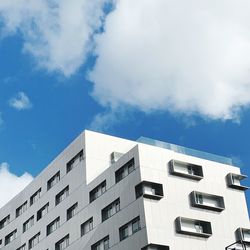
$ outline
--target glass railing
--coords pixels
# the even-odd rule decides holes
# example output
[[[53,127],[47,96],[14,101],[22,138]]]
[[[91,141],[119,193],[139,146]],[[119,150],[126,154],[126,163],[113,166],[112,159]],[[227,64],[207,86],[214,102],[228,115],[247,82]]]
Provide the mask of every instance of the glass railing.
[[[171,150],[175,152],[183,154],[201,158],[204,159],[217,162],[224,164],[231,165],[233,165],[232,159],[230,158],[217,155],[201,151],[193,149],[188,148],[181,146],[160,141],[145,137],[139,137],[141,138],[137,139],[137,142],[146,144],[163,148]]]

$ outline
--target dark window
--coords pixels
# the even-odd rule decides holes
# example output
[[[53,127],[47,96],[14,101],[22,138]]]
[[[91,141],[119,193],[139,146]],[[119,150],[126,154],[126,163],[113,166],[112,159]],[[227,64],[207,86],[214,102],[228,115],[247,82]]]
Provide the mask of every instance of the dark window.
[[[143,181],[135,187],[136,198],[138,198],[141,196],[145,197],[146,198],[154,199],[158,200],[162,198],[163,196],[163,188],[162,184],[145,181]]]
[[[30,198],[30,206],[34,204],[40,197],[41,193],[41,188],[33,194]]]
[[[0,221],[0,229],[1,229],[6,226],[6,225],[10,223],[10,215],[7,215],[5,218]]]
[[[17,230],[16,229],[13,231],[5,237],[5,245],[9,244],[11,242],[15,239],[16,239],[17,234]]]
[[[67,173],[71,171],[79,162],[83,160],[83,150],[80,151],[80,152],[67,163],[66,170]]]
[[[93,217],[92,217],[89,219],[81,225],[81,236],[85,235],[87,233],[92,230],[93,230]]]
[[[133,158],[125,164],[115,172],[116,183],[117,183],[127,176],[136,169],[135,168],[134,158]]]
[[[78,205],[77,201],[76,203],[67,210],[67,220],[71,219],[76,213]]]
[[[103,209],[102,210],[102,221],[105,221],[106,220],[115,214],[120,211],[120,199],[118,198],[106,207]]]
[[[39,243],[40,237],[40,232],[38,233],[29,240],[29,244],[27,245],[29,245],[29,249],[33,248],[35,246]]]
[[[16,249],[17,250],[25,250],[26,248],[26,244],[23,244],[22,246]]]
[[[62,250],[68,247],[69,245],[69,234],[68,234],[55,244],[55,250]]]
[[[47,236],[53,232],[58,228],[59,228],[60,224],[60,217],[57,217],[56,219],[52,221],[48,226],[47,224]]]
[[[34,225],[34,216],[33,216],[31,217],[27,220],[27,221],[23,223],[23,232],[27,231],[28,229]]]
[[[68,197],[69,193],[69,186],[65,187],[67,188],[64,188],[61,192],[56,195],[55,200],[55,204],[57,205],[63,201],[64,199]]]
[[[106,180],[105,180],[91,191],[90,190],[89,196],[90,202],[92,202],[99,197],[104,193],[106,192]]]
[[[54,186],[54,185],[60,181],[60,172],[59,170],[56,174],[47,181],[47,190],[48,190]]]
[[[109,236],[106,236],[106,237],[99,241],[93,245],[91,246],[91,250],[105,250],[109,249]]]
[[[44,215],[48,213],[49,205],[49,203],[47,203],[47,204],[43,206],[39,211],[38,209],[37,216],[37,221],[41,219]]]
[[[132,235],[141,229],[140,222],[140,218],[139,216],[137,217],[128,223],[124,225],[121,227],[120,227],[119,231],[120,237],[120,241],[124,240],[125,239]]]
[[[27,209],[27,201],[25,201],[21,206],[16,209],[16,217],[17,217],[24,213]]]

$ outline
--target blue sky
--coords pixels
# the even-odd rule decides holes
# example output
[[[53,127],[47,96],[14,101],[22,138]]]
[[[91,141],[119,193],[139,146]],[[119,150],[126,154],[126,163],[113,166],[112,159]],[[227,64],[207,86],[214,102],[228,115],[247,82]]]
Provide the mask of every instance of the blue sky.
[[[99,0],[87,5],[88,0],[62,1],[38,1],[29,0],[29,4],[24,4],[23,0],[0,2],[0,165],[16,180],[26,172],[34,177],[84,129],[91,129],[134,140],[141,136],[149,137],[224,156],[232,157],[236,165],[241,167],[243,173],[250,176],[250,142],[249,137],[250,111],[249,107],[250,99],[250,45],[249,18],[246,11],[250,6],[246,0],[239,4],[232,0],[219,3],[213,0],[203,3],[196,2],[195,7],[186,5],[184,0],[172,1],[159,0],[114,1],[112,7],[106,5],[109,1]],[[250,206],[250,194],[247,193],[248,206]],[[23,177],[30,181],[31,177],[27,174]],[[234,15],[228,15],[229,11],[234,11]],[[250,186],[248,179],[245,184]]]

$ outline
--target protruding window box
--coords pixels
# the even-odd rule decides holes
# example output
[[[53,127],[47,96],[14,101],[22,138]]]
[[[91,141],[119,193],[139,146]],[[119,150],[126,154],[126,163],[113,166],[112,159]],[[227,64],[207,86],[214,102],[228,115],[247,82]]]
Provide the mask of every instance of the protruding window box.
[[[211,224],[210,222],[187,218],[181,217],[177,217],[175,222],[176,224],[176,232],[182,234],[201,237],[206,238],[210,237],[212,235],[212,231]]]
[[[248,228],[249,229],[245,228],[239,228],[236,230],[236,234],[237,240],[239,240],[247,243],[250,244],[250,229]]]
[[[190,193],[190,197],[191,205],[194,207],[202,208],[220,212],[224,210],[225,209],[224,198],[221,196],[210,194],[194,191]]]
[[[170,249],[169,246],[154,244],[150,244],[146,246],[141,249],[142,250],[169,250]]]
[[[226,178],[227,179],[227,183],[228,187],[240,190],[245,190],[249,189],[249,187],[241,185],[241,180],[245,179],[246,178],[248,177],[245,175],[230,173],[229,173]]]
[[[201,180],[203,177],[203,173],[202,166],[186,162],[184,162],[176,160],[171,160],[169,163],[169,169],[171,174],[174,175],[183,177],[195,180]]]
[[[163,198],[163,188],[162,184],[150,182],[148,181],[144,181],[140,183],[135,187],[136,198],[138,198],[142,196],[146,198],[152,199],[159,200],[162,198]]]

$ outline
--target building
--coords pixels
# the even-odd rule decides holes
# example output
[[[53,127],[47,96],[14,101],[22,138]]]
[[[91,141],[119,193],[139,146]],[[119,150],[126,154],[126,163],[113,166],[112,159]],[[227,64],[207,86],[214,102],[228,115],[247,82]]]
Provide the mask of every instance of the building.
[[[250,243],[250,226],[248,212],[244,192],[247,188],[241,182],[246,176],[242,175],[239,168],[233,166],[230,159],[170,144],[146,138],[141,138],[136,141],[127,140],[89,131],[84,131],[54,160],[44,170],[35,180],[0,210],[0,233],[1,249],[8,250],[60,250],[64,249],[71,250],[174,250],[221,250],[237,240],[243,240]],[[238,247],[229,249],[243,249]]]

